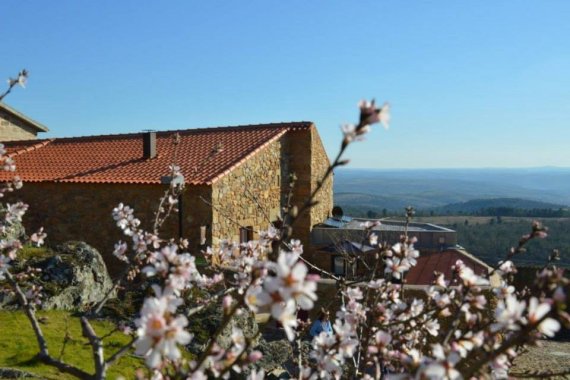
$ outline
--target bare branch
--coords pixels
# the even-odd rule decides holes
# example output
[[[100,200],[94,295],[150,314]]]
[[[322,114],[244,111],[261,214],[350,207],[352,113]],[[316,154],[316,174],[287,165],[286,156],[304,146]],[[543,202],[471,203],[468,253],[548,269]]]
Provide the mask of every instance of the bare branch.
[[[104,359],[104,353],[102,342],[93,329],[91,325],[86,317],[81,317],[81,322],[83,334],[84,337],[88,338],[90,344],[92,349],[94,363],[95,365],[95,379],[100,380],[105,378],[106,366]]]

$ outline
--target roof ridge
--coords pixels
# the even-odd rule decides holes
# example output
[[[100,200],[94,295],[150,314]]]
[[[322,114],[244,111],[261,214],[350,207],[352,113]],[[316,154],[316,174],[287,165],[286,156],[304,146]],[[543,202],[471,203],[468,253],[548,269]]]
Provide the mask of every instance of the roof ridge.
[[[308,128],[315,124],[314,122],[308,121],[292,121],[290,122],[262,123],[258,124],[250,124],[208,127],[204,127],[158,131],[152,131],[157,133],[157,136],[175,133],[182,133],[187,134],[200,133],[219,132],[222,130],[239,130],[254,129],[277,128],[293,129],[302,128]],[[58,142],[63,141],[76,140],[85,139],[83,140],[95,139],[118,138],[127,138],[136,136],[145,133],[143,130],[138,132],[134,132],[111,134],[89,135],[69,137],[57,137],[49,139],[39,140],[25,140],[28,141],[43,141],[48,140],[52,141],[57,140]],[[18,143],[18,141],[10,141],[14,143]]]
[[[56,139],[46,139],[40,141],[36,144],[25,147],[9,154],[7,155],[10,157],[14,157],[18,155],[38,149],[43,147],[47,145]]]

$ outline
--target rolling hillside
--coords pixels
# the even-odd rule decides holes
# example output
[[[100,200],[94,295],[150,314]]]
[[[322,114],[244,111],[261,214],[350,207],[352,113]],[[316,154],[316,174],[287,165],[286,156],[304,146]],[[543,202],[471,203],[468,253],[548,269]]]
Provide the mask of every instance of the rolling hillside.
[[[420,210],[427,210],[446,207],[456,208],[465,207],[478,207],[477,202],[490,201],[488,208],[500,204],[494,200],[501,199],[509,208],[512,203],[526,208],[567,207],[570,203],[570,169],[537,168],[535,169],[480,169],[388,170],[343,169],[335,172],[334,186],[335,194],[335,203],[347,209],[354,208],[362,209],[398,211],[409,204]],[[473,202],[459,207],[459,205],[470,201]],[[506,199],[517,199],[512,201]]]

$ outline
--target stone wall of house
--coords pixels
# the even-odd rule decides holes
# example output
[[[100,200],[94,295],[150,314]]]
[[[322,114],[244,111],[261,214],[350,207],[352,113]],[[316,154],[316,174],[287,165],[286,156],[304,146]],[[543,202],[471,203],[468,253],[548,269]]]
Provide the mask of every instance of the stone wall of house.
[[[292,204],[296,206],[300,210],[305,202],[310,197],[311,191],[312,178],[311,157],[312,153],[311,148],[311,134],[310,130],[290,131],[286,136],[287,141],[286,150],[289,163],[289,170],[290,174],[294,174],[296,178],[292,196]],[[300,239],[306,250],[310,243],[311,218],[310,211],[299,216],[298,220],[294,226],[293,235],[295,239]]]
[[[293,204],[301,208],[324,175],[330,163],[319,136],[316,127],[312,126],[309,130],[290,131],[286,136],[286,156],[289,160],[288,171],[296,175],[297,179],[293,194]],[[318,204],[305,214],[301,216],[294,229],[293,235],[303,243],[305,255],[311,261],[314,254],[310,238],[310,233],[314,225],[323,222],[330,213],[333,206],[333,180],[332,176],[327,179],[316,197]]]
[[[0,110],[0,141],[29,140],[37,138],[37,131],[27,123],[16,117],[1,109]]]
[[[330,165],[330,161],[315,127],[311,128],[311,166],[312,170],[311,177],[311,189],[313,190],[317,188],[319,182],[323,177],[326,171]],[[318,204],[311,209],[311,226],[323,222],[331,213],[333,206],[333,177],[331,174],[325,181],[320,191],[317,196]]]
[[[241,227],[251,227],[253,231],[252,238],[257,240],[259,231],[268,228],[270,222],[276,221],[280,213],[281,199],[281,186],[282,174],[281,170],[282,140],[277,140],[265,147],[212,185],[212,199],[213,203],[212,220],[212,242],[214,246],[218,246],[220,240],[224,239],[239,242],[240,238],[239,233]]]
[[[165,185],[102,184],[62,183],[25,183],[22,189],[10,194],[7,201],[12,202],[19,199],[31,206],[23,219],[28,236],[43,226],[48,236],[46,243],[53,246],[68,240],[79,240],[84,241],[98,249],[101,253],[112,275],[118,274],[123,266],[112,254],[115,243],[120,240],[129,242],[116,225],[112,217],[112,210],[121,202],[132,207],[135,211],[135,216],[141,220],[141,227],[151,231],[154,220],[154,213],[158,206],[160,198],[166,189]],[[211,188],[207,186],[189,186],[182,197],[182,227],[183,237],[189,238],[193,252],[198,249],[201,225],[209,225],[211,221],[211,208],[207,202],[211,202]],[[166,239],[179,236],[179,214],[174,212],[161,229],[161,236]],[[207,238],[211,241],[211,234],[209,230]]]

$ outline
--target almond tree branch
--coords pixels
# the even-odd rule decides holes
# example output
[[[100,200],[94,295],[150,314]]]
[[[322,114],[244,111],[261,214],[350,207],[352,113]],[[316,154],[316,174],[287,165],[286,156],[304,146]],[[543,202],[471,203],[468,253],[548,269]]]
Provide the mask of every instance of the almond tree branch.
[[[40,352],[38,354],[38,359],[44,363],[57,368],[61,371],[82,379],[93,379],[92,375],[78,368],[56,359],[49,355],[47,343],[35,314],[35,310],[33,305],[29,303],[24,293],[15,279],[9,271],[4,271],[5,275],[15,292],[20,303],[24,309],[26,315],[34,331]]]
[[[108,359],[106,360],[105,365],[108,367],[112,365],[132,348],[137,339],[136,337],[133,337],[129,343],[128,343],[116,352]]]
[[[97,335],[86,317],[80,317],[81,324],[84,337],[88,338],[90,344],[92,348],[93,358],[95,366],[95,379],[100,380],[105,379],[106,367],[104,359],[104,354],[103,345],[101,339]]]

